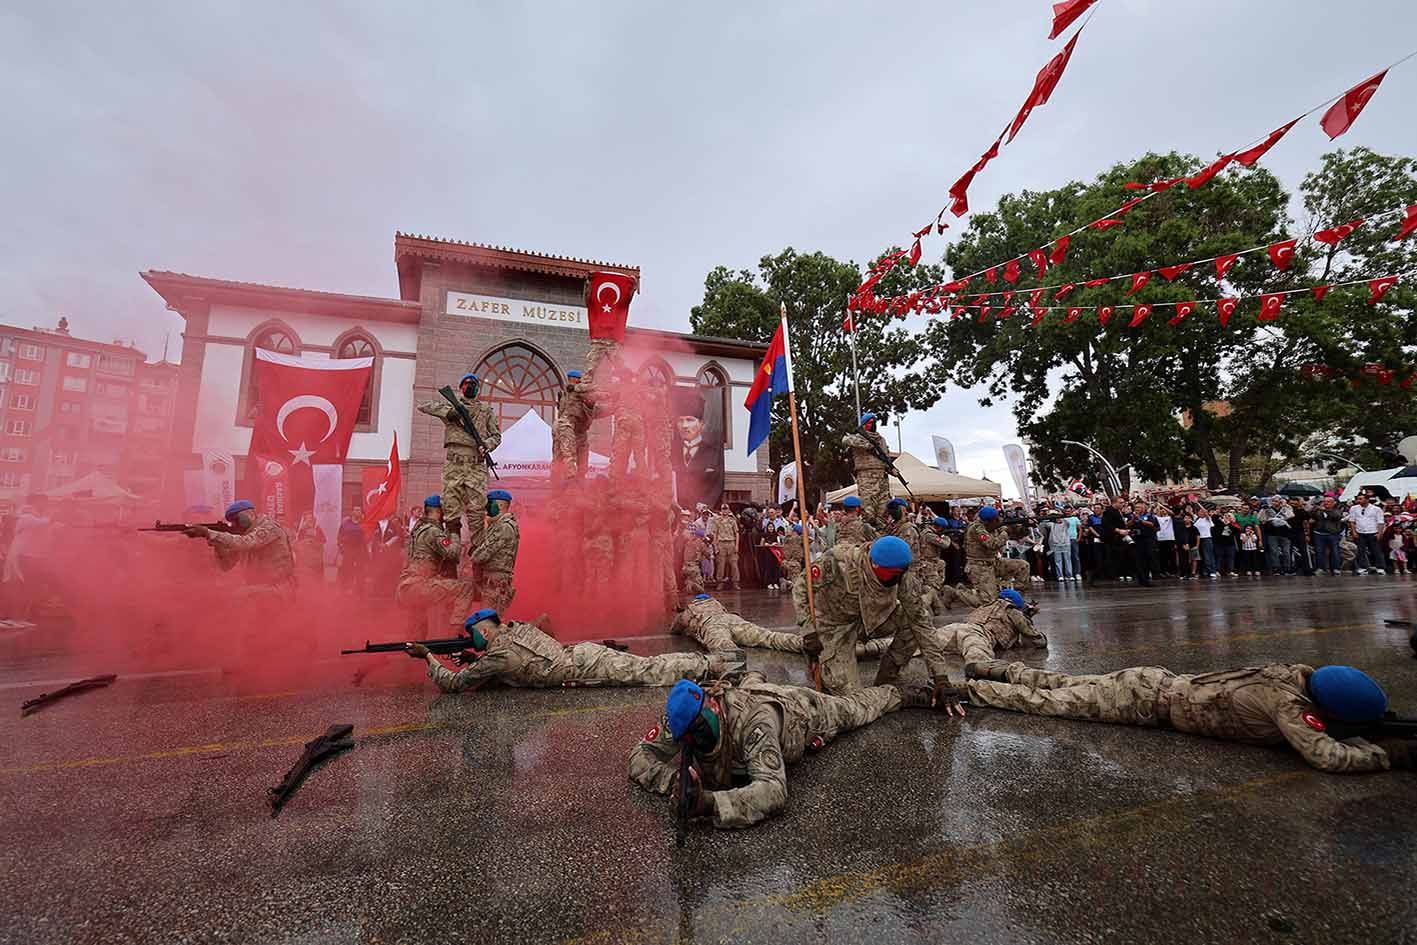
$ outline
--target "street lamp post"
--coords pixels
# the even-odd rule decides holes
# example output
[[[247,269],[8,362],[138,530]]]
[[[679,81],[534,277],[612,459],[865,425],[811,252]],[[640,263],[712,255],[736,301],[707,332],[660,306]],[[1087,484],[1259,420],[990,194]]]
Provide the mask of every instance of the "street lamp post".
[[[1116,469],[1102,453],[1090,445],[1082,442],[1064,439],[1061,443],[1077,446],[1086,450],[1103,465],[1107,472],[1111,483],[1113,496],[1122,494],[1122,487],[1120,477]]]

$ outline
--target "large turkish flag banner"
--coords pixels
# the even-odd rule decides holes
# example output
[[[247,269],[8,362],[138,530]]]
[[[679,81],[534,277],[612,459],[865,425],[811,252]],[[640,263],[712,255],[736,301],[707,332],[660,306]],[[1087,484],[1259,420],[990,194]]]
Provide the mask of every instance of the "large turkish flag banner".
[[[258,403],[249,452],[251,458],[261,464],[263,482],[288,483],[288,501],[279,502],[278,516],[291,523],[315,506],[316,483],[331,477],[315,477],[315,467],[343,466],[364,393],[372,373],[372,359],[310,359],[257,349],[252,378]]]
[[[594,339],[608,338],[623,343],[631,298],[637,288],[634,277],[617,273],[598,271],[591,274],[587,291],[587,302],[590,337]]]

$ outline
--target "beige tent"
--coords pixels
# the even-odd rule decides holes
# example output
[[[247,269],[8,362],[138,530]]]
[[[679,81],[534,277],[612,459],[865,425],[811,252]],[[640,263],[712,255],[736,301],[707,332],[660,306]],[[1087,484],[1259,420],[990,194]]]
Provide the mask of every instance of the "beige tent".
[[[41,494],[52,499],[70,499],[84,501],[129,503],[139,501],[139,497],[123,488],[112,479],[100,472],[94,471],[84,476],[58,487],[49,490]]]
[[[910,453],[902,453],[896,459],[896,466],[908,482],[915,498],[921,501],[946,501],[964,498],[1001,497],[1000,484],[985,480],[971,478],[940,470],[927,465]],[[854,484],[848,487],[836,490],[825,495],[826,501],[836,504],[848,496],[857,495],[857,489]],[[891,476],[889,480],[893,496],[909,499],[910,494],[899,480]]]

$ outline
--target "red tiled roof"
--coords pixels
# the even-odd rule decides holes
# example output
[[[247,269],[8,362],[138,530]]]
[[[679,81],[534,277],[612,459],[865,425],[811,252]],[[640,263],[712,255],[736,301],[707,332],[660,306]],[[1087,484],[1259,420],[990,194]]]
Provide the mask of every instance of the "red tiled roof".
[[[395,260],[399,275],[401,297],[414,300],[418,296],[421,274],[416,267],[407,264],[406,260],[419,259],[460,263],[468,265],[535,273],[581,280],[596,271],[604,270],[627,274],[638,281],[640,274],[638,267],[566,256],[561,256],[498,246],[395,231]]]

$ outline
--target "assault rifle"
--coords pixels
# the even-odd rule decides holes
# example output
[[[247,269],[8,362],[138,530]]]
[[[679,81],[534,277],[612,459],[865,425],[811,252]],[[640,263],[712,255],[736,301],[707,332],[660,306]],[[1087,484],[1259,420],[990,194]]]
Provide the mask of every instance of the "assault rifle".
[[[1395,619],[1385,619],[1384,623],[1388,626],[1396,627],[1412,632],[1409,641],[1414,653],[1414,657],[1417,658],[1417,622]]]
[[[285,802],[292,796],[306,777],[320,761],[330,756],[353,747],[354,743],[351,737],[353,726],[348,724],[330,726],[325,733],[306,743],[301,757],[285,775],[280,783],[268,791],[273,817],[277,816]]]
[[[451,405],[456,412],[465,431],[472,437],[483,454],[487,467],[492,473],[495,479],[500,479],[497,470],[495,461],[492,457],[466,408],[461,402],[451,386],[443,386],[437,391]]]
[[[83,679],[67,685],[62,688],[49,693],[43,693],[33,699],[23,702],[21,706],[21,713],[22,717],[32,714],[45,706],[70,695],[96,688],[106,687],[114,682],[117,677],[113,674],[107,674]]]
[[[1342,739],[1359,736],[1371,739],[1383,737],[1417,740],[1417,718],[1399,716],[1391,711],[1387,711],[1379,721],[1368,723],[1350,723],[1334,721],[1327,722],[1326,733],[1337,739]]]
[[[676,846],[681,848],[685,845],[687,825],[691,808],[692,771],[692,742],[686,737],[681,743],[678,786],[679,790],[676,823]]]
[[[889,473],[902,483],[913,502],[918,502],[907,481],[897,467],[894,461],[876,439],[866,431],[861,431],[862,436],[871,444],[871,448],[876,457],[885,464]]]
[[[191,527],[198,526],[203,527],[215,532],[234,533],[235,529],[233,525],[227,521],[192,523],[166,523],[158,520],[152,528],[140,528],[136,531],[145,532],[172,533],[181,533]]]
[[[468,636],[460,636],[455,638],[383,643],[374,643],[367,641],[363,649],[343,649],[341,655],[369,653],[390,653],[395,652],[404,653],[409,643],[417,643],[427,647],[430,653],[441,655],[451,655],[473,648],[472,638]]]

